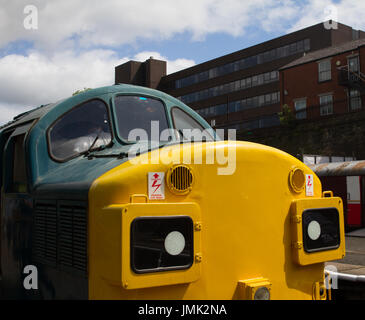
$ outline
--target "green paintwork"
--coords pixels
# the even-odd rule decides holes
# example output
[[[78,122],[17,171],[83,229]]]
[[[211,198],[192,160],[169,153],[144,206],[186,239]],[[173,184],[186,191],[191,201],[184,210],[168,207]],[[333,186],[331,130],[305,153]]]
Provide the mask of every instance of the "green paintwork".
[[[164,101],[168,111],[168,119],[170,127],[172,127],[172,121],[170,113],[170,109],[176,105],[185,111],[199,122],[204,128],[211,129],[207,122],[193,110],[178,100],[162,92],[144,87],[121,84],[89,90],[53,104],[42,106],[22,115],[19,115],[15,120],[0,128],[0,138],[5,131],[9,129],[26,123],[35,119],[38,119],[31,129],[28,133],[25,146],[26,150],[26,159],[29,166],[29,186],[31,192],[51,193],[54,191],[62,194],[63,192],[68,195],[75,193],[76,198],[79,198],[80,192],[87,198],[88,188],[95,179],[107,171],[126,161],[128,158],[120,159],[114,157],[108,158],[94,158],[90,160],[82,155],[63,163],[56,162],[49,157],[48,150],[46,132],[50,125],[62,115],[76,106],[94,98],[98,98],[106,102],[110,109],[112,120],[112,129],[114,133],[113,146],[102,151],[96,152],[92,152],[98,154],[118,154],[122,152],[127,152],[131,145],[123,143],[115,137],[116,128],[114,120],[113,99],[114,95],[129,94],[158,98]]]

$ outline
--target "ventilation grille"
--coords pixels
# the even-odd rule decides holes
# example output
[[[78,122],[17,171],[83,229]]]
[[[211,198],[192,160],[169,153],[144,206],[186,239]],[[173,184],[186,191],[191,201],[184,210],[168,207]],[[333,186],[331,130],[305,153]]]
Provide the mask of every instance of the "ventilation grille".
[[[77,206],[73,206],[59,205],[59,263],[62,265],[72,267],[83,271],[86,270],[86,259],[87,236],[86,223],[86,212],[85,208]]]
[[[179,193],[186,193],[190,191],[192,187],[193,179],[193,175],[190,169],[186,166],[182,165],[179,165],[173,168],[172,168],[169,174],[168,179],[168,185],[172,191]]]
[[[34,224],[34,232],[33,243],[34,257],[38,260],[42,261],[46,261],[50,264],[55,265],[57,261],[57,212],[56,205],[51,203],[38,203],[35,209]]]
[[[73,271],[77,270],[86,273],[87,269],[87,212],[85,203],[71,201],[45,202],[36,202],[35,206],[33,254],[35,259],[46,264],[55,265],[60,268],[66,268]]]

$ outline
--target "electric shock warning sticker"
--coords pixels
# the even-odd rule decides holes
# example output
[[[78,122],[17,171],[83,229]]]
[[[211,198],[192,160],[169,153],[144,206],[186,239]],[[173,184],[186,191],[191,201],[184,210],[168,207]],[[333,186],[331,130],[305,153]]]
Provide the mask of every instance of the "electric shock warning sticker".
[[[152,200],[161,200],[165,199],[164,184],[164,177],[165,173],[163,172],[149,172],[148,175],[148,187],[149,199]]]
[[[313,175],[309,174],[306,174],[306,196],[313,196],[314,194],[313,179]]]

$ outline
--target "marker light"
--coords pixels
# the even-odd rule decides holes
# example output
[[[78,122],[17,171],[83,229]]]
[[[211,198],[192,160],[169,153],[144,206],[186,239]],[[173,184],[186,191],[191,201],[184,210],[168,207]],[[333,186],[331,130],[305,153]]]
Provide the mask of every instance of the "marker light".
[[[305,184],[305,176],[303,170],[302,170],[298,168],[294,168],[294,169],[290,171],[289,176],[289,184],[291,188],[295,193],[299,193],[303,191]]]
[[[254,296],[254,300],[270,300],[270,292],[268,288],[266,287],[259,287],[255,292]]]
[[[165,239],[164,243],[165,249],[169,254],[175,256],[175,255],[179,255],[184,249],[185,245],[185,239],[182,233],[178,231],[173,231],[169,233]]]
[[[313,220],[308,224],[308,228],[307,229],[308,235],[311,240],[316,240],[320,237],[321,233],[321,229],[320,225],[317,221]]]
[[[188,216],[161,216],[153,217],[149,216],[147,217],[139,217],[133,220],[131,224],[131,238],[130,243],[131,249],[131,268],[136,273],[142,273],[164,271],[180,269],[187,269],[191,267],[193,263],[194,253],[193,242],[193,220]]]
[[[303,211],[302,216],[303,240],[304,250],[309,253],[312,252],[330,250],[338,248],[340,244],[340,237],[339,214],[338,210],[335,208],[320,208],[318,209],[308,209]]]

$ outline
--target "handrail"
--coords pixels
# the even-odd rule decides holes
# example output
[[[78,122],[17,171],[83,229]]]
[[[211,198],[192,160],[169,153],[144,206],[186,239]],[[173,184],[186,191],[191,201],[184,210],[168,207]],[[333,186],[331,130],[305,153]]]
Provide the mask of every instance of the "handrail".
[[[349,70],[349,66],[347,65],[343,66],[336,68],[341,71],[344,70],[357,77],[362,81],[365,82],[365,75],[359,71],[357,72],[356,72]]]

